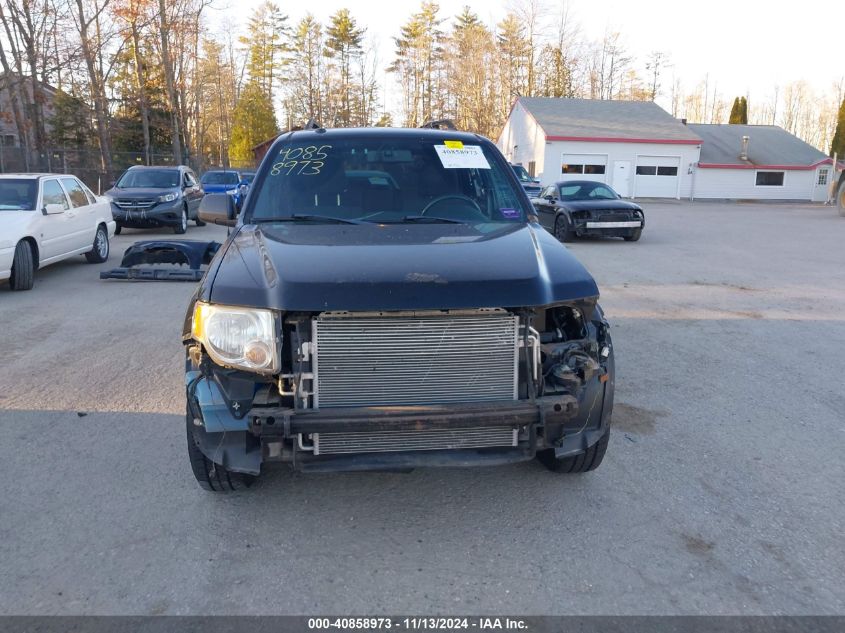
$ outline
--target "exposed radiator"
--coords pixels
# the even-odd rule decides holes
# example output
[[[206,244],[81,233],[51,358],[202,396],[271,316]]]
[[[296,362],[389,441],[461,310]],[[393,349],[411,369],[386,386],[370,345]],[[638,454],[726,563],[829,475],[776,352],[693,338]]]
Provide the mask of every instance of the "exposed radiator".
[[[518,435],[517,429],[509,427],[476,427],[470,428],[365,432],[317,433],[312,436],[315,455],[326,454],[343,454],[377,452],[458,449],[490,447],[512,447],[517,445]]]
[[[315,319],[313,327],[315,390],[315,406],[321,408],[359,406],[433,404],[474,401],[512,400],[517,398],[518,350],[518,318],[502,309],[468,313],[396,316],[322,315]]]

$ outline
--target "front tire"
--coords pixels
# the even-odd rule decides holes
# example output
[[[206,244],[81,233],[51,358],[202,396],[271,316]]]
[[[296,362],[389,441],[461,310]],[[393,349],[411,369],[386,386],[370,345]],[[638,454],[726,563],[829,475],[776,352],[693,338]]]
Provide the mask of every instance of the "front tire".
[[[575,235],[571,229],[568,221],[562,216],[558,216],[555,222],[555,227],[554,234],[560,242],[570,242],[574,239]]]
[[[185,234],[187,230],[188,224],[188,217],[187,208],[183,207],[181,212],[180,223],[173,229],[175,234]]]
[[[236,492],[250,487],[255,480],[255,476],[230,471],[224,467],[215,463],[204,455],[199,447],[196,433],[202,432],[194,427],[190,413],[186,417],[187,445],[189,459],[193,473],[200,487],[207,491],[218,492]]]
[[[545,449],[537,452],[537,459],[548,469],[554,472],[570,474],[584,473],[598,468],[604,458],[609,442],[610,429],[608,428],[598,441],[583,453],[574,456],[562,458],[555,458],[554,449]]]
[[[99,224],[91,251],[85,253],[86,260],[90,263],[102,263],[108,260],[110,250],[108,234],[106,227]]]
[[[17,243],[14,255],[9,282],[12,290],[18,291],[31,290],[34,284],[34,277],[35,267],[32,246],[29,241],[23,240]]]
[[[120,235],[122,231],[122,224],[116,222],[115,235]]]
[[[624,240],[630,242],[635,242],[639,240],[641,236],[642,230],[641,228],[635,230],[629,235],[623,237]]]

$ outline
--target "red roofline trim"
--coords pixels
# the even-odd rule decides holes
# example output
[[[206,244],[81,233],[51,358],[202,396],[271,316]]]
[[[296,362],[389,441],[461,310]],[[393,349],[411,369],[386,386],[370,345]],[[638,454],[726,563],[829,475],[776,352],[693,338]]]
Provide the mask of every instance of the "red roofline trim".
[[[807,171],[816,169],[818,166],[832,163],[832,159],[827,159],[808,165],[764,165],[730,164],[708,163],[699,163],[698,167],[704,169],[728,169],[751,170],[771,170],[794,171],[802,170]]]
[[[703,141],[688,139],[659,139],[637,138],[598,137],[553,136],[552,135],[546,135],[546,141],[572,141],[595,142],[632,143],[657,144],[690,145],[701,145]]]

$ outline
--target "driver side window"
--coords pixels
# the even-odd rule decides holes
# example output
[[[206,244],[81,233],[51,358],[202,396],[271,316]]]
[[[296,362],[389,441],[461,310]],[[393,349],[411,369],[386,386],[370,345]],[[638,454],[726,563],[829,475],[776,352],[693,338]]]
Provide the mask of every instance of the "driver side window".
[[[57,180],[45,180],[43,187],[43,206],[50,204],[58,204],[62,205],[64,210],[68,210],[70,208],[69,203],[64,191]]]

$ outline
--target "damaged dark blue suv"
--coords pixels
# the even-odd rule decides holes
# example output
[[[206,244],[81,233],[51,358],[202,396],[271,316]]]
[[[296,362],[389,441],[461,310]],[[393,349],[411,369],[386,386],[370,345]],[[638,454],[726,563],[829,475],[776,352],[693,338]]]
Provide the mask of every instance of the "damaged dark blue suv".
[[[564,246],[538,224],[531,204],[506,160],[489,140],[468,133],[419,129],[320,129],[290,132],[277,139],[262,162],[245,206],[238,218],[229,195],[206,195],[199,218],[235,228],[214,257],[191,302],[185,321],[188,453],[195,477],[205,489],[226,491],[250,485],[266,462],[285,462],[300,471],[403,470],[428,466],[468,466],[502,464],[537,458],[553,471],[577,473],[597,468],[607,449],[614,388],[613,346],[593,278]]]

